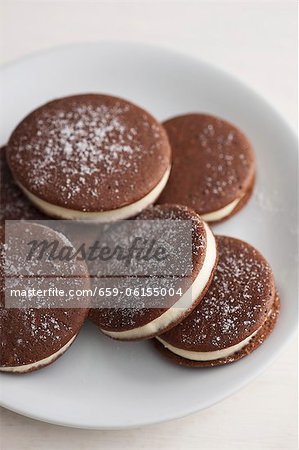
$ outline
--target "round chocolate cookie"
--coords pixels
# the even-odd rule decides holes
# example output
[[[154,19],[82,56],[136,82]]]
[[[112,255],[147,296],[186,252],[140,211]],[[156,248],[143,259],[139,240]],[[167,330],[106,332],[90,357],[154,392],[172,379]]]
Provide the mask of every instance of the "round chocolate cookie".
[[[18,184],[33,203],[49,216],[68,219],[79,219],[106,222],[127,218],[137,214],[155,201],[165,186],[170,172],[171,152],[166,132],[160,123],[144,110],[125,100],[105,95],[88,94],[68,97],[55,100],[40,107],[27,116],[16,128],[9,139],[7,150],[8,163]]]
[[[215,117],[203,114],[189,114],[172,118],[163,124],[167,132],[172,149],[173,155],[172,170],[167,184],[157,203],[177,203],[184,204],[192,208],[205,220],[209,222],[215,222],[226,219],[243,207],[251,195],[254,186],[255,174],[255,156],[249,142],[243,133],[230,123]]]
[[[0,224],[0,257],[1,261],[0,272],[0,337],[1,341],[0,372],[24,373],[34,371],[50,364],[65,352],[74,341],[88,314],[88,302],[81,297],[81,303],[76,305],[69,302],[80,300],[75,297],[70,297],[69,289],[73,289],[75,293],[89,288],[89,277],[85,263],[77,260],[70,262],[61,263],[56,260],[48,263],[37,260],[31,261],[26,259],[26,244],[34,238],[40,241],[45,239],[49,242],[56,240],[60,246],[71,245],[64,236],[44,226],[31,223],[22,222],[12,224],[6,231],[6,241],[4,246],[4,228]],[[56,287],[66,289],[66,294],[62,300],[54,291]],[[67,269],[62,276],[57,277],[57,269],[63,273],[63,268]],[[17,295],[12,294],[12,288]],[[36,293],[34,298],[33,287]],[[26,297],[23,290],[27,292]]]
[[[230,237],[217,236],[219,258],[218,265],[212,282],[208,291],[200,304],[187,318],[174,328],[157,338],[155,345],[162,353],[178,364],[193,367],[204,367],[222,365],[236,361],[250,353],[263,343],[266,338],[272,331],[276,323],[280,308],[279,296],[276,292],[272,269],[260,253],[250,245],[244,242]]]
[[[103,308],[91,309],[89,317],[100,329],[103,333],[113,338],[121,340],[138,340],[147,339],[160,334],[173,327],[191,312],[199,303],[210,285],[217,262],[217,248],[215,239],[208,225],[192,210],[185,206],[173,205],[159,205],[147,209],[138,216],[136,220],[149,221],[155,221],[156,226],[159,221],[163,221],[163,226],[168,226],[164,231],[168,236],[170,242],[176,241],[170,250],[174,252],[178,259],[189,258],[190,264],[190,276],[185,278],[183,275],[176,278],[176,266],[171,264],[166,275],[142,276],[136,280],[133,276],[126,279],[128,286],[136,286],[138,281],[142,287],[135,297],[133,287],[132,291],[131,302],[124,307],[122,303],[123,299],[113,299],[114,303],[112,308]],[[178,222],[188,224],[190,233],[185,235],[177,243],[176,226]],[[148,288],[162,293],[149,307],[148,299],[141,296],[141,291],[149,292]],[[177,293],[178,286],[183,288],[178,296],[171,296],[170,292],[174,285]],[[161,286],[166,289],[166,299],[164,299]],[[189,242],[190,253],[185,252]]]
[[[46,216],[37,209],[34,206],[27,198],[15,183],[8,165],[6,161],[6,150],[4,146],[0,150],[0,172],[1,200],[0,223],[4,223],[5,220],[18,220],[22,219],[31,220],[45,220]]]

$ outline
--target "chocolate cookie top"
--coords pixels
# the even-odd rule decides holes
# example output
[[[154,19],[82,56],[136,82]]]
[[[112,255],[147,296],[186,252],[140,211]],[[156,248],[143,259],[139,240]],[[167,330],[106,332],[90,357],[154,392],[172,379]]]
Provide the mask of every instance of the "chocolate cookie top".
[[[172,170],[167,184],[157,203],[181,203],[189,206],[201,214],[217,211],[230,203],[234,200],[243,196],[253,186],[255,171],[255,159],[253,151],[249,142],[242,132],[230,123],[215,117],[203,114],[188,114],[170,119],[163,124],[167,132],[172,149],[173,155]]]
[[[0,150],[0,174],[1,198],[0,221],[1,224],[6,220],[18,220],[22,219],[31,220],[45,220],[46,216],[36,209],[26,197],[15,183],[6,160],[6,150],[4,146]]]
[[[39,306],[19,308],[11,308],[5,307],[5,273],[4,269],[8,243],[4,247],[4,229],[1,224],[0,229],[1,242],[0,247],[0,322],[0,336],[1,342],[0,367],[10,367],[27,365],[48,357],[57,352],[65,345],[79,332],[88,312],[88,308],[72,308],[50,307],[54,299],[42,297],[38,299]],[[32,266],[25,270],[19,267],[24,261],[24,256],[21,251],[15,254],[13,261],[9,260],[9,273],[16,273],[12,284],[15,290],[25,288],[24,279],[32,275]],[[69,287],[85,289],[89,287],[88,271],[83,261],[68,263],[72,268],[72,273],[78,277],[71,277],[63,283],[65,288]],[[38,239],[51,237],[59,240],[62,245],[66,240],[59,234],[43,226],[27,223],[28,235]],[[28,280],[28,286],[37,288],[55,286],[56,278],[52,284],[54,278],[50,277],[47,284],[47,277],[39,275],[38,280],[33,277],[32,282]]]
[[[207,244],[207,236],[204,223],[200,217],[191,208],[182,205],[169,204],[157,205],[148,208],[141,213],[135,218],[138,220],[151,220],[192,221],[192,280],[195,279],[201,269],[205,259]],[[178,247],[177,251],[179,254],[180,250]],[[182,241],[181,246],[185,245]]]
[[[30,192],[48,203],[67,208],[87,212],[96,212],[112,210],[136,202],[148,194],[158,183],[170,165],[170,148],[167,136],[162,126],[150,114],[126,100],[105,95],[88,94],[62,98],[55,100],[40,107],[27,116],[12,133],[8,145],[8,161],[16,180]]]
[[[162,308],[156,307],[146,308],[146,297],[136,297],[132,296],[132,301],[129,307],[122,307],[122,299],[114,298],[115,305],[114,308],[105,308],[95,309],[90,311],[90,317],[93,322],[101,328],[108,331],[125,331],[140,327],[152,321],[162,315],[168,308],[164,307]],[[205,259],[207,246],[207,236],[203,221],[200,218],[194,211],[187,207],[178,205],[158,205],[147,209],[137,216],[136,220],[188,220],[192,221],[192,271],[191,280],[188,281],[187,286],[196,278],[202,267]],[[143,288],[156,286],[159,290],[163,286],[167,287],[167,279],[162,282],[159,276],[154,277],[142,278]],[[173,286],[173,281],[170,276],[169,281],[169,287]],[[171,307],[171,299],[168,300],[167,304]],[[182,315],[185,313],[182,308]],[[179,253],[180,249],[175,250]],[[126,297],[126,304],[128,300]]]
[[[240,240],[223,236],[217,236],[219,258],[214,277],[209,289],[199,305],[186,319],[173,329],[160,336],[166,342],[178,348],[190,351],[207,352],[221,350],[239,343],[260,328],[264,323],[271,310],[275,296],[275,288],[272,270],[262,255],[250,245]]]

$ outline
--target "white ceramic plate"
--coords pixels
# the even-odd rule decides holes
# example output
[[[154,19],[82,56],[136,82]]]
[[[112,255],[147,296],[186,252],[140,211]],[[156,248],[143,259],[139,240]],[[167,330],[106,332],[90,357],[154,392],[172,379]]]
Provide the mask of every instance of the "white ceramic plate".
[[[70,94],[88,92],[110,93],[124,97],[144,107],[162,120],[174,115],[194,111],[204,111],[226,118],[240,127],[250,138],[257,154],[258,174],[255,194],[245,209],[225,223],[214,228],[216,232],[243,238],[257,247],[269,260],[273,268],[282,300],[281,317],[275,330],[263,346],[248,357],[234,364],[223,367],[195,370],[178,367],[163,359],[154,350],[150,342],[138,343],[117,343],[101,335],[91,324],[87,324],[71,349],[53,365],[38,372],[23,376],[1,375],[1,402],[3,406],[22,414],[42,420],[68,426],[92,428],[123,428],[155,423],[183,416],[207,407],[231,394],[257,376],[283,349],[296,329],[297,314],[296,287],[296,137],[278,113],[253,91],[231,76],[205,63],[171,51],[139,44],[107,42],[64,47],[35,55],[0,69],[3,102],[0,143],[4,144],[15,125],[32,109],[53,98]]]

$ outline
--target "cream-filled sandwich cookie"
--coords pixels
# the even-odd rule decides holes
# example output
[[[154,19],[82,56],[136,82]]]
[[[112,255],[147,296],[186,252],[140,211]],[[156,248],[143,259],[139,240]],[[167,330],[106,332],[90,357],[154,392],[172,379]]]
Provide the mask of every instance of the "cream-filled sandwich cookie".
[[[250,143],[244,134],[237,128],[231,124],[219,118],[204,114],[188,114],[170,119],[163,124],[167,132],[173,153],[173,160],[171,174],[165,189],[159,198],[157,203],[181,203],[193,208],[205,221],[214,222],[225,220],[242,208],[250,197],[253,190],[255,177],[255,156]]]
[[[161,193],[166,184],[170,172],[171,152],[166,132],[160,123],[144,110],[125,100],[105,95],[88,94],[57,99],[40,107],[27,116],[16,128],[9,139],[7,150],[7,159],[15,179],[25,194],[35,206],[48,215],[55,218],[89,220],[97,222],[106,222],[124,219],[135,215],[153,203]]]
[[[1,240],[0,249],[1,266],[0,271],[0,339],[1,343],[0,362],[0,371],[20,374],[34,371],[52,363],[68,349],[78,334],[88,314],[88,303],[82,297],[80,300],[84,307],[67,307],[55,306],[55,298],[43,293],[32,307],[24,305],[25,297],[21,293],[17,304],[6,304],[5,291],[9,295],[8,286],[12,286],[14,290],[29,288],[43,289],[61,287],[59,280],[46,274],[41,275],[36,271],[36,277],[32,276],[32,267],[28,269],[27,276],[24,267],[20,267],[24,262],[23,245],[16,246],[17,250],[13,258],[9,260],[8,270],[13,280],[11,284],[5,285],[5,260],[10,237],[4,246],[4,229],[1,224],[0,229]],[[11,234],[21,241],[23,231],[28,241],[32,238],[38,239],[57,240],[61,245],[70,244],[62,235],[44,226],[31,223],[23,224],[13,224],[16,228]],[[69,262],[69,274],[74,273],[63,284],[64,289],[85,290],[89,288],[89,277],[85,263],[81,261]],[[33,278],[28,283],[24,281],[29,275]],[[43,269],[42,262],[39,261],[39,270]],[[57,264],[57,260],[53,264]]]
[[[149,208],[139,215],[137,219],[146,220],[160,220],[169,221],[182,220],[191,222],[192,246],[191,252],[192,266],[191,282],[184,292],[182,296],[172,301],[170,297],[162,306],[147,308],[141,297],[132,298],[133,304],[129,307],[122,308],[118,307],[91,309],[89,318],[98,326],[103,333],[115,339],[124,340],[138,340],[147,339],[160,334],[173,327],[191,312],[199,303],[210,285],[217,262],[217,245],[213,234],[209,227],[194,211],[187,207],[176,205],[160,205]],[[144,278],[142,280],[145,288],[153,280]],[[157,286],[162,285],[162,281],[156,277]],[[175,251],[180,254],[179,246]],[[184,241],[180,245],[185,246]]]
[[[276,291],[272,270],[262,255],[250,245],[240,240],[223,236],[217,236],[219,259],[213,280],[203,299],[196,309],[184,320],[176,326],[155,340],[155,345],[161,353],[180,365],[195,367],[205,367],[222,365],[236,361],[249,354],[261,345],[274,328],[279,314],[280,306],[279,296]]]

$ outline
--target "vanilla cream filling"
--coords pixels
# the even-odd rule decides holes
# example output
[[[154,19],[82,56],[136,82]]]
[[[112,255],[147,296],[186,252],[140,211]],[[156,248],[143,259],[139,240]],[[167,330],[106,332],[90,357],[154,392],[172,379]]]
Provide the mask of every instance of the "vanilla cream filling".
[[[238,343],[234,345],[217,351],[205,352],[189,351],[181,349],[172,345],[157,336],[156,339],[162,343],[166,349],[177,355],[189,360],[198,361],[210,361],[228,357],[239,351],[246,346],[249,342],[258,332],[262,327],[261,326],[254,332],[245,339]]]
[[[33,204],[37,206],[42,211],[51,216],[63,219],[84,220],[98,222],[96,223],[116,221],[129,218],[136,215],[144,209],[151,205],[159,196],[163,190],[168,180],[171,168],[169,167],[165,172],[158,184],[143,198],[131,204],[114,210],[97,212],[87,212],[70,209],[49,203],[41,199],[27,190],[22,184],[18,183],[20,187]]]
[[[236,199],[224,207],[218,210],[209,213],[203,214],[201,214],[201,218],[207,222],[220,220],[228,216],[236,207],[239,203],[241,201],[242,197]]]
[[[57,357],[61,355],[65,352],[75,339],[77,335],[75,335],[62,347],[56,352],[48,357],[45,358],[30,364],[18,366],[8,367],[0,367],[0,371],[4,372],[8,372],[23,373],[29,371],[27,370],[36,369],[42,367],[49,364],[54,361]]]
[[[149,323],[131,330],[117,332],[113,332],[101,329],[104,334],[117,339],[134,339],[145,338],[159,333],[160,330],[164,330],[167,326],[178,319],[187,310],[188,310],[201,294],[205,287],[211,275],[216,259],[216,244],[215,239],[208,225],[204,223],[207,239],[206,255],[204,260],[203,265],[191,286],[173,306],[160,316]]]

